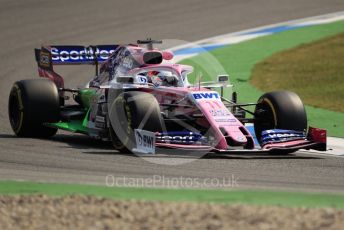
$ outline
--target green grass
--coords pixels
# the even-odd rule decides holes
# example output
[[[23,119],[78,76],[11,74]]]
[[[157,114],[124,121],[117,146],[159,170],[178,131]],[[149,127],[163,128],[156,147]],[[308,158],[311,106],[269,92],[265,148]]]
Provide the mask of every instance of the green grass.
[[[294,91],[303,99],[304,103],[313,106],[340,112],[344,112],[344,32],[340,34],[314,42],[309,44],[301,45],[285,51],[279,52],[256,64],[253,70],[251,79],[251,83],[263,91],[271,91],[275,89],[288,89]]]
[[[240,204],[261,205],[278,205],[290,207],[330,207],[344,209],[344,195],[334,194],[307,193],[297,192],[258,191],[236,190],[227,191],[223,190],[202,190],[180,189],[134,188],[111,187],[84,185],[38,183],[30,182],[0,181],[0,194],[7,195],[30,194],[44,194],[52,196],[60,196],[77,194],[86,195],[91,195],[113,199],[128,200],[141,200],[164,201],[180,201],[203,202]]]
[[[238,92],[238,102],[255,102],[261,96],[263,92],[255,87],[249,82],[253,68],[259,62],[278,52],[299,46],[299,45],[316,41],[323,38],[337,34],[344,31],[344,21],[337,22],[324,25],[313,26],[284,32],[251,40],[237,44],[214,50],[209,53],[203,53],[195,57],[181,61],[182,63],[194,66],[195,70],[195,74],[190,76],[191,82],[196,80],[196,74],[203,73],[203,81],[212,79],[219,74],[227,73],[231,76],[231,81],[235,86],[234,90]],[[344,124],[343,113],[317,108],[306,106],[309,121],[309,125],[327,129],[330,136],[344,137]],[[318,87],[324,87],[322,84]]]

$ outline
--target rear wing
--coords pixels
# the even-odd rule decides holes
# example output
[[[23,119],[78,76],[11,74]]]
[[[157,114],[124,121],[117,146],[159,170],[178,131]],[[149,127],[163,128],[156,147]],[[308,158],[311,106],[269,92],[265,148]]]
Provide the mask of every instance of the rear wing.
[[[38,72],[40,77],[48,78],[56,84],[58,88],[64,88],[64,78],[52,70],[54,65],[73,65],[88,64],[95,65],[95,75],[98,75],[98,64],[102,63],[107,60],[110,56],[120,45],[104,45],[90,46],[68,45],[64,45],[62,46],[42,46],[41,49],[35,49],[35,58],[38,65]],[[63,91],[60,95],[63,96]]]
[[[69,45],[62,45],[58,46],[53,46],[41,47],[41,49],[35,49],[35,58],[40,68],[50,68],[54,65],[68,65],[91,64],[96,64],[101,63],[107,60],[110,55],[115,51],[118,45],[101,45],[91,46]]]

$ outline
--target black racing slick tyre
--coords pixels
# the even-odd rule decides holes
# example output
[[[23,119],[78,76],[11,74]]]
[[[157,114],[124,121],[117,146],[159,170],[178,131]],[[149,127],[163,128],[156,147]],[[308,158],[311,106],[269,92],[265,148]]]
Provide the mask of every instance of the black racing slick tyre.
[[[130,150],[136,146],[135,139],[134,130],[139,128],[140,129],[155,132],[162,132],[163,120],[161,114],[159,105],[155,97],[148,93],[136,91],[129,91],[121,94],[115,99],[111,106],[109,115],[110,121],[110,137],[115,148],[121,151],[126,151]]]
[[[57,129],[44,126],[44,123],[49,123],[58,122],[60,118],[60,104],[58,90],[56,86],[52,81],[44,79],[34,79],[32,80],[24,80],[16,82],[13,86],[10,93],[8,106],[9,118],[12,129],[17,136],[24,137],[40,137],[45,138],[50,137],[56,134]]]
[[[272,129],[281,129],[301,131],[305,131],[307,128],[307,117],[305,109],[303,104],[301,100],[298,95],[292,92],[286,91],[275,91],[273,92],[266,93],[260,97],[256,106],[254,114],[255,114],[255,118],[254,127],[256,136],[258,141],[261,142],[261,135],[262,131]]]

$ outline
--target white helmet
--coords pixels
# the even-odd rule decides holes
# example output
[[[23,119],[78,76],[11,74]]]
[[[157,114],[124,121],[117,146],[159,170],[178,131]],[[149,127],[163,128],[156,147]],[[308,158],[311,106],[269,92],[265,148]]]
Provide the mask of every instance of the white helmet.
[[[160,71],[156,76],[160,79],[155,79],[160,82],[159,87],[160,85],[163,86],[174,87],[178,86],[178,77],[175,75],[171,73],[173,72],[167,71]]]

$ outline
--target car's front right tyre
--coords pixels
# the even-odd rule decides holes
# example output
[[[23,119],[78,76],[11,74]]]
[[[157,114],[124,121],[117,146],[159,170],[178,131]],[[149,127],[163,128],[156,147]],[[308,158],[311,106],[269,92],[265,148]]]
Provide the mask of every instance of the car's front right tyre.
[[[254,127],[256,136],[259,142],[261,141],[262,130],[263,131],[271,129],[282,129],[300,131],[307,131],[307,117],[305,109],[303,103],[300,98],[296,93],[288,91],[275,91],[266,93],[260,97],[257,103],[254,114],[255,114],[255,118]]]

